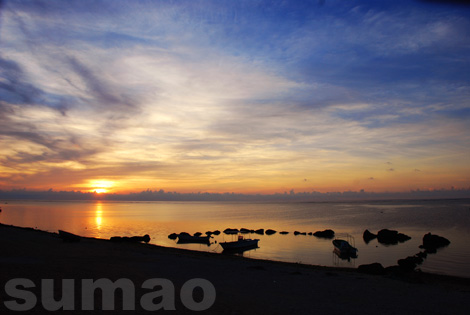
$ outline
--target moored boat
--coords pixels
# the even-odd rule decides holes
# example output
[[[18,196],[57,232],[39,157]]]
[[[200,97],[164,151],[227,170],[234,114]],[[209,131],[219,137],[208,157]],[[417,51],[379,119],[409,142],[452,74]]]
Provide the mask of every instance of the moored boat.
[[[246,239],[241,235],[239,235],[237,241],[225,242],[221,242],[220,244],[224,250],[235,250],[253,248],[257,248],[259,239]]]
[[[354,258],[358,256],[357,255],[358,250],[347,242],[347,241],[339,239],[336,239],[332,241],[332,242],[335,248],[335,252],[341,256],[346,256]]]

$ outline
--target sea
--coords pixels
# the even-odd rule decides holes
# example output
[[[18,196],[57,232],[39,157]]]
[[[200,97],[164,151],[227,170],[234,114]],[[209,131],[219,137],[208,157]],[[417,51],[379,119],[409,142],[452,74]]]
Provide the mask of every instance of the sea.
[[[272,235],[246,234],[245,238],[259,238],[258,248],[239,253],[245,257],[315,265],[355,268],[360,265],[378,262],[385,267],[396,265],[397,260],[420,253],[423,236],[427,233],[437,234],[450,240],[450,245],[430,254],[418,268],[425,272],[470,278],[470,199],[453,200],[416,200],[348,202],[291,202],[287,203],[247,202],[181,202],[157,201],[147,202],[87,201],[23,201],[15,200],[1,201],[0,223],[56,232],[60,229],[83,236],[107,239],[113,236],[141,236],[147,234],[151,237],[150,243],[162,246],[218,253],[223,254],[220,242],[236,240],[237,235],[223,234],[224,229],[272,229],[278,232]],[[341,258],[334,253],[331,239],[319,238],[308,234],[327,229],[334,230],[336,238],[346,239],[359,250],[357,258]],[[373,233],[383,229],[391,229],[410,236],[410,240],[393,245],[380,244],[376,239],[365,243],[363,233],[366,229]],[[221,230],[221,235],[213,235],[210,244],[180,244],[167,236],[173,233],[187,232],[191,233]],[[290,232],[281,236],[280,231]],[[307,233],[295,235],[295,231]]]

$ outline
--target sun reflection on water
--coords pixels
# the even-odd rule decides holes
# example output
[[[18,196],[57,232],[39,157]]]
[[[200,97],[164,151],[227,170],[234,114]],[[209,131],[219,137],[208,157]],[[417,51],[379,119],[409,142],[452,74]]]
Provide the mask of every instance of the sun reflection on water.
[[[102,227],[102,221],[103,221],[102,217],[103,211],[102,207],[102,203],[98,201],[96,204],[95,213],[95,221],[97,230],[100,231]]]

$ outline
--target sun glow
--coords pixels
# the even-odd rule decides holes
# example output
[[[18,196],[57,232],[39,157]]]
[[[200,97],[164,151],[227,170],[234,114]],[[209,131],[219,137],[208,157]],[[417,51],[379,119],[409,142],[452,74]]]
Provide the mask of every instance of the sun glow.
[[[89,184],[91,187],[90,191],[93,192],[100,194],[102,193],[106,193],[114,186],[114,182],[113,181],[103,180],[91,180]]]

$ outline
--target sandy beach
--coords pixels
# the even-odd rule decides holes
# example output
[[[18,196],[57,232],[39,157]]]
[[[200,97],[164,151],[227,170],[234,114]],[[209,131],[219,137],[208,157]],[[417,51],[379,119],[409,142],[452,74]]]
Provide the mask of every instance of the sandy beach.
[[[0,225],[0,263],[2,291],[1,313],[18,313],[7,308],[4,302],[16,300],[5,291],[5,284],[12,279],[23,278],[31,280],[36,287],[26,289],[37,296],[38,302],[32,312],[36,314],[50,313],[41,306],[41,279],[56,279],[56,299],[60,299],[61,279],[75,279],[75,289],[79,292],[81,280],[106,278],[115,281],[123,278],[130,279],[135,285],[135,311],[122,310],[122,300],[116,294],[116,309],[113,313],[131,313],[146,314],[150,312],[142,308],[139,297],[151,291],[141,287],[146,280],[157,278],[170,280],[174,285],[176,314],[194,312],[181,302],[180,290],[189,280],[199,278],[208,280],[215,288],[216,294],[214,303],[202,313],[213,314],[404,314],[430,313],[435,314],[467,314],[470,295],[470,279],[420,273],[376,275],[363,274],[354,269],[344,269],[249,259],[237,256],[183,250],[139,243],[115,243],[105,240],[82,238],[80,242],[73,243],[63,242],[58,234],[31,229]],[[72,314],[91,313],[82,309],[80,298],[75,298],[75,309]],[[195,302],[202,299],[204,292],[194,290],[200,295],[194,297]],[[95,312],[102,307],[98,298],[95,302]]]

